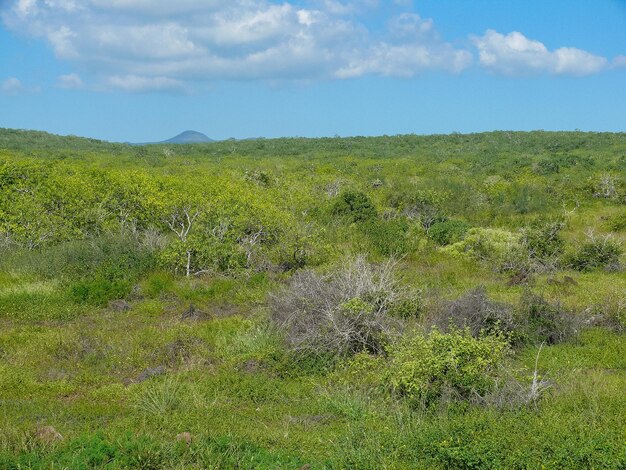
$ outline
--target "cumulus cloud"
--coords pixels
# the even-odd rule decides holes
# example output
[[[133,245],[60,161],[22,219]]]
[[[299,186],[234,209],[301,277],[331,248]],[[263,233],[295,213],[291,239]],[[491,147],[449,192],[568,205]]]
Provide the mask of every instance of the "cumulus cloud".
[[[480,64],[492,72],[511,76],[540,74],[545,73],[556,75],[571,75],[582,76],[594,74],[606,69],[609,65],[609,61],[605,58],[574,47],[563,47],[550,51],[542,42],[530,39],[519,32],[514,32],[504,35],[494,30],[487,30],[482,37],[472,37],[472,41],[478,50]]]
[[[27,90],[24,86],[21,81],[14,77],[8,77],[0,86],[0,90],[6,95],[18,95]]]
[[[223,79],[251,80],[264,79],[271,81],[349,78],[370,74],[400,77],[410,77],[428,70],[461,71],[471,63],[471,54],[444,41],[437,35],[432,21],[412,14],[401,15],[389,22],[386,32],[375,32],[359,21],[359,15],[380,5],[378,0],[319,0],[274,2],[267,0],[179,0],[175,2],[140,0],[7,0],[1,11],[4,24],[9,28],[46,40],[59,58],[79,65],[100,81],[100,86],[132,91],[175,89],[194,83]],[[68,86],[73,83],[69,78],[59,82]]]
[[[22,81],[15,77],[9,77],[0,83],[0,94],[9,95],[19,95],[39,93],[41,90],[40,86],[25,85]]]
[[[367,74],[376,74],[388,76],[411,77],[425,70],[436,69],[457,73],[468,67],[472,60],[472,55],[464,50],[456,49],[449,44],[440,41],[432,20],[428,19],[424,20],[419,15],[411,13],[403,13],[389,22],[390,30],[394,41],[385,41],[375,44],[362,54],[351,58],[347,64],[336,72],[336,76],[340,78],[346,78],[359,76]]]
[[[58,85],[60,88],[73,89],[77,89],[84,88],[85,85],[80,76],[74,73],[70,73],[72,74],[60,75],[57,80]]]
[[[188,0],[166,1],[144,0],[0,0],[0,17],[7,28],[46,41],[59,59],[69,62],[82,70],[84,79],[73,74],[58,77],[58,86],[67,88],[116,89],[130,92],[187,90],[217,80],[265,80],[269,83],[355,78],[367,75],[376,75],[407,78],[432,70],[458,74],[472,65],[474,52],[478,52],[480,66],[494,73],[512,76],[541,75],[590,75],[606,69],[626,66],[626,57],[620,56],[612,61],[571,46],[550,50],[542,43],[515,32],[504,35],[494,30],[487,30],[483,36],[471,36],[472,49],[459,47],[440,37],[432,20],[412,13],[412,0],[393,0],[394,8],[406,11],[390,19],[384,29],[369,27],[362,19],[383,11],[381,0]]]
[[[123,90],[129,92],[169,91],[180,91],[184,89],[184,83],[180,81],[165,77],[145,77],[133,75],[127,75],[125,76],[114,76],[108,77],[107,82],[111,87]]]
[[[16,95],[22,93],[26,91],[26,89],[20,80],[14,77],[10,77],[4,80],[0,86],[0,90],[5,94],[12,95]]]
[[[314,5],[331,14],[340,15],[349,15],[358,13],[372,9],[379,5],[379,0],[356,0],[350,1],[324,0],[315,0]]]

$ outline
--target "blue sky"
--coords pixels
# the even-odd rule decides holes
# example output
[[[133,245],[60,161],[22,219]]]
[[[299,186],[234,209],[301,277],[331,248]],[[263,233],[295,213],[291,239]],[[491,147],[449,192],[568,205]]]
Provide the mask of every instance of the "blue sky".
[[[159,141],[187,129],[199,130],[216,139],[251,137],[420,134],[498,130],[557,130],[626,131],[626,0],[457,0],[282,0],[0,0],[0,127],[33,129],[119,141]]]

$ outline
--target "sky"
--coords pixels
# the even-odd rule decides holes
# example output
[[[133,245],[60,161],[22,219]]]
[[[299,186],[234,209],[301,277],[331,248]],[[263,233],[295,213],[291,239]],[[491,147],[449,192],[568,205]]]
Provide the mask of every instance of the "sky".
[[[423,134],[501,130],[542,130],[626,131],[626,0],[256,0],[0,0],[0,127],[37,130],[123,142],[161,141],[190,128],[216,139],[260,137]]]

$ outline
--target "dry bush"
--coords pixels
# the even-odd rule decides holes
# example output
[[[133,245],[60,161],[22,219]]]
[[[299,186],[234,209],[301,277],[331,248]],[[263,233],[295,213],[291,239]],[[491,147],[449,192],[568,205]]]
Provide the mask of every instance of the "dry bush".
[[[405,293],[399,286],[394,275],[396,261],[392,260],[376,265],[367,263],[362,255],[344,263],[343,268],[326,275],[319,274],[311,270],[300,271],[292,277],[287,287],[271,298],[272,320],[285,332],[288,345],[295,350],[303,350],[316,353],[329,353],[344,355],[365,351],[382,353],[385,340],[398,331],[400,323],[389,314],[391,308],[406,299]]]
[[[524,381],[507,371],[501,372],[501,376],[496,381],[496,385],[487,393],[483,395],[476,394],[471,398],[473,403],[500,410],[513,410],[529,406],[537,407],[539,402],[543,396],[550,392],[554,387],[554,383],[540,375],[536,369],[529,380]]]
[[[523,294],[518,305],[514,306],[489,300],[484,287],[477,287],[453,301],[438,301],[432,308],[425,324],[427,328],[436,327],[444,332],[459,329],[468,329],[475,338],[484,333],[500,332],[505,334],[511,344],[516,345],[527,343],[540,344],[538,343],[556,344],[575,335],[582,326],[581,321],[557,302],[551,302],[527,289]]]
[[[568,311],[560,302],[550,302],[542,296],[535,294],[530,291],[525,291],[521,298],[516,317],[519,331],[523,333],[523,339],[527,342],[538,344],[540,343],[553,344],[559,343],[577,334],[582,326],[581,320]]]
[[[585,322],[587,326],[603,326],[619,333],[626,331],[626,292],[616,289],[606,294],[600,303],[589,307],[585,312],[588,316]]]
[[[493,332],[497,330],[506,333],[514,331],[516,327],[511,306],[489,300],[484,287],[479,286],[455,300],[440,302],[434,309],[426,326],[434,326],[443,331],[449,331],[453,329],[468,329],[474,337],[480,336],[481,332]]]
[[[613,292],[605,297],[604,310],[608,326],[619,332],[624,332],[626,329],[626,292],[619,293],[617,292]]]

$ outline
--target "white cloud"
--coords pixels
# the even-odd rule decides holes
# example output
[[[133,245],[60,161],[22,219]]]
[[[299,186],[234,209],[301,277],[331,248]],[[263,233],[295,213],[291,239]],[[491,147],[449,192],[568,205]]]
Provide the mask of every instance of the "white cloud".
[[[178,0],[174,2],[146,0],[9,0],[0,12],[6,27],[46,40],[59,58],[78,65],[103,88],[109,87],[130,91],[174,89],[203,82],[222,79],[283,81],[288,80],[312,80],[357,77],[367,74],[407,77],[433,69],[457,72],[468,66],[472,55],[440,39],[431,20],[414,15],[402,15],[390,22],[386,31],[374,32],[359,21],[359,14],[379,7],[379,0],[309,0],[305,2],[286,1],[279,3],[267,0]]]
[[[0,86],[0,90],[5,94],[11,95],[15,95],[23,93],[27,90],[26,89],[20,80],[14,77],[10,77],[4,80]]]
[[[403,13],[389,20],[384,30],[369,28],[361,19],[383,10],[380,0],[155,0],[0,0],[0,15],[6,28],[46,41],[59,59],[67,61],[84,71],[85,82],[78,76],[59,77],[58,86],[124,90],[128,92],[189,89],[216,80],[265,80],[269,83],[353,78],[368,75],[411,77],[431,70],[458,73],[470,66],[473,60],[472,52],[466,48],[458,47],[440,37],[432,20],[413,13]],[[489,29],[482,37],[471,37],[479,55],[480,65],[491,72],[513,76],[542,74],[565,75],[589,75],[606,69],[625,66],[626,58],[618,57],[613,62],[580,49],[569,47],[550,50],[542,43],[515,32],[505,35]],[[392,0],[396,8],[411,8],[411,0]]]
[[[15,77],[9,77],[0,83],[0,93],[7,95],[20,95],[38,93],[42,90],[39,86],[30,86],[25,85],[22,81]]]
[[[493,72],[511,76],[530,75],[546,73],[556,75],[574,75],[581,76],[595,74],[607,68],[610,63],[607,59],[573,47],[561,47],[551,52],[541,41],[529,39],[521,33],[515,31],[505,35],[493,30],[487,30],[482,37],[472,37],[472,41],[479,51],[480,65]]]
[[[337,15],[350,15],[376,8],[379,4],[379,0],[356,0],[348,1],[326,0],[317,0],[313,3],[319,8],[330,14]]]
[[[123,90],[129,92],[171,91],[181,91],[185,89],[184,84],[180,81],[164,77],[145,77],[133,75],[119,76],[114,76],[108,77],[107,82],[111,87]]]
[[[346,78],[370,74],[375,74],[408,78],[427,70],[438,69],[458,74],[472,63],[472,55],[468,51],[457,49],[447,43],[440,41],[431,19],[422,19],[419,15],[411,13],[404,13],[389,21],[389,32],[394,41],[382,41],[365,50],[358,56],[351,58],[348,64],[337,71],[336,76],[340,78]]]
[[[70,73],[72,74],[60,75],[58,78],[58,86],[62,88],[73,89],[79,89],[84,88],[85,85],[79,75],[74,73]]]

